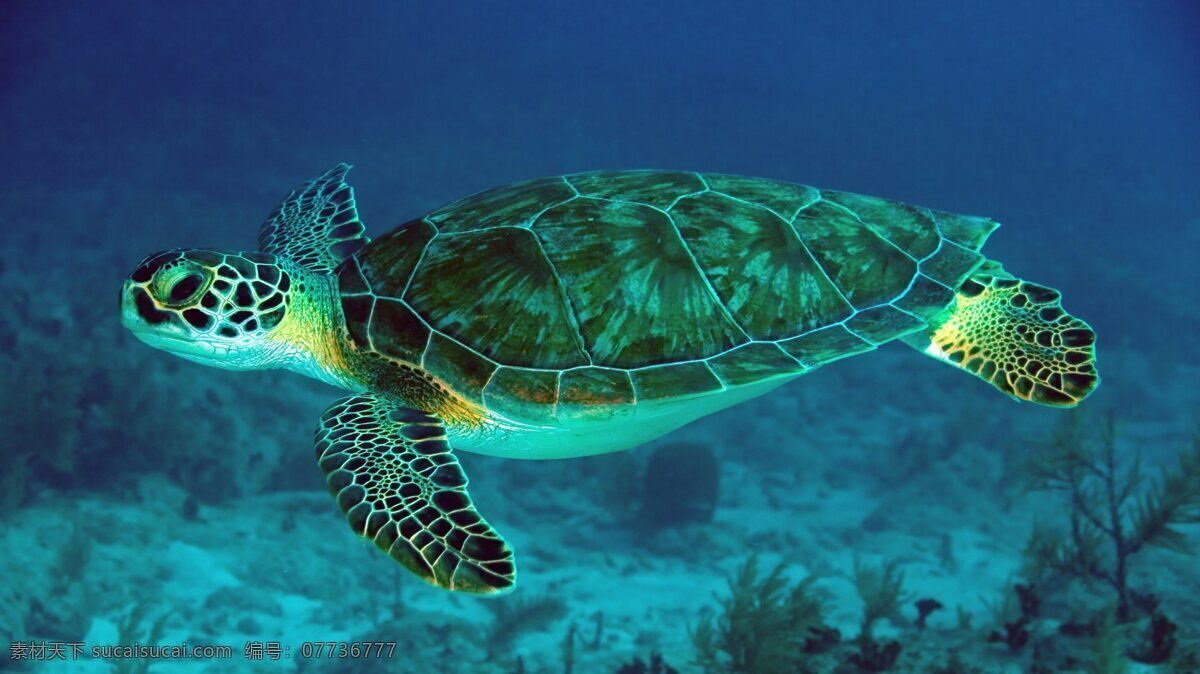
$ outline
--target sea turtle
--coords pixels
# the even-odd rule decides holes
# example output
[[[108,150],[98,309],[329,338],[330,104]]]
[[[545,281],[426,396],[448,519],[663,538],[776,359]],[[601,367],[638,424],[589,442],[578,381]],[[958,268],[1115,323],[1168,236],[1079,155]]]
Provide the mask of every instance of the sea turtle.
[[[479,593],[505,592],[515,584],[514,552],[471,506],[466,477],[450,447],[519,459],[569,457],[621,450],[658,437],[695,419],[754,397],[832,361],[868,351],[897,337],[933,357],[976,375],[1012,397],[1058,407],[1073,407],[1098,385],[1092,329],[1061,309],[1059,292],[1014,277],[978,252],[997,223],[855,194],[762,179],[694,172],[626,171],[584,173],[519,182],[466,197],[368,240],[342,163],[294,191],[262,224],[256,253],[181,249],[150,255],[124,281],[121,320],[141,341],[194,361],[229,369],[287,368],[352,391],[325,411],[315,438],[318,461],[350,526],[426,581],[447,589]]]

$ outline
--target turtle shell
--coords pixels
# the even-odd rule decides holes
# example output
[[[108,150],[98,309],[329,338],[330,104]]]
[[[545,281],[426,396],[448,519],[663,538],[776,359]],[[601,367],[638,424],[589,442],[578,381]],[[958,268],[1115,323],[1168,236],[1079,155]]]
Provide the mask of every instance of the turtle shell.
[[[920,328],[952,302],[955,289],[984,261],[979,248],[997,224],[987,219],[954,215],[876,198],[763,179],[690,172],[628,171],[587,173],[539,179],[500,187],[459,200],[376,239],[337,269],[347,330],[359,347],[403,363],[419,365],[463,396],[503,414],[535,419],[595,407],[684,398],[789,376],[863,351]]]

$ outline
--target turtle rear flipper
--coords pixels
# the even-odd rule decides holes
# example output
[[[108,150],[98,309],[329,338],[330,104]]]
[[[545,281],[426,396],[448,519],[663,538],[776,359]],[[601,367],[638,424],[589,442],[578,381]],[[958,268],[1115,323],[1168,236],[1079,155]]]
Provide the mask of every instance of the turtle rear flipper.
[[[1056,407],[1073,407],[1089,395],[1100,382],[1095,363],[1095,333],[1085,322],[1065,312],[1060,305],[1060,294],[1055,290],[1013,278],[1001,271],[990,269],[969,279],[958,289],[955,303],[941,322],[934,321],[929,331],[904,338],[909,344],[931,356],[977,375],[1011,397]]]
[[[477,514],[466,491],[467,478],[447,442],[441,420],[430,414],[396,405],[371,393],[340,399],[324,413],[316,438],[317,456],[333,495],[352,528],[424,580],[441,588],[490,595],[510,590],[515,584],[513,553],[502,538]]]

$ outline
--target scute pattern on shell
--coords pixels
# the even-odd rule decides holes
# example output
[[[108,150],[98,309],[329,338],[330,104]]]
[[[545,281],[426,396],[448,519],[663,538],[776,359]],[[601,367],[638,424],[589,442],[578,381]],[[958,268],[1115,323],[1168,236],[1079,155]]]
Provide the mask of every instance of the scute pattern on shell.
[[[354,310],[348,330],[361,347],[424,367],[466,397],[525,418],[587,411],[589,407],[688,397],[800,373],[919,329],[953,302],[954,290],[984,261],[979,248],[997,225],[990,220],[942,213],[882,199],[763,179],[685,172],[625,171],[579,174],[517,183],[469,196],[392,231],[343,264],[343,305]]]

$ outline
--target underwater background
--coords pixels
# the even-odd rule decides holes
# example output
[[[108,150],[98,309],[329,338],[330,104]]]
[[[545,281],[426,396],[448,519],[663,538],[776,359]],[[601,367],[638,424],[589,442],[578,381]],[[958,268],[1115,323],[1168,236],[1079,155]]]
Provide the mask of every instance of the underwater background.
[[[0,670],[62,672],[822,672],[1200,672],[1200,446],[1196,442],[1200,368],[1200,9],[1193,1],[795,2],[736,3],[696,0],[684,3],[0,2],[0,371],[5,372],[0,430],[0,637],[9,646]],[[340,161],[350,162],[360,213],[372,237],[464,194],[532,177],[597,169],[670,168],[746,174],[870,194],[1001,221],[985,252],[1015,274],[1061,290],[1066,308],[1096,328],[1102,387],[1075,412],[1013,403],[978,381],[896,344],[835,364],[629,453],[534,463],[460,454],[480,510],[518,549],[522,572],[517,592],[491,601],[428,587],[348,530],[312,457],[312,429],[337,390],[285,372],[232,373],[198,366],[141,345],[120,326],[115,299],[124,278],[147,253],[174,247],[253,248],[259,223],[291,189]],[[53,644],[134,644],[230,645],[231,657],[158,659],[51,658]],[[396,643],[394,654],[337,657],[311,643]]]

